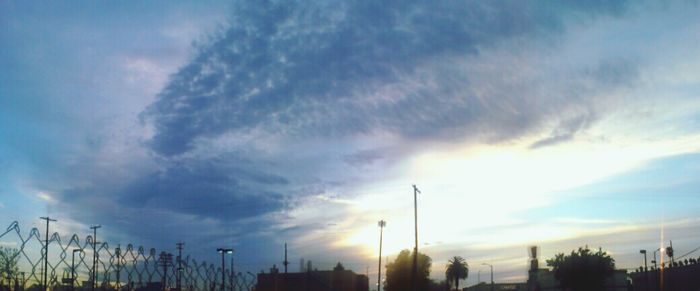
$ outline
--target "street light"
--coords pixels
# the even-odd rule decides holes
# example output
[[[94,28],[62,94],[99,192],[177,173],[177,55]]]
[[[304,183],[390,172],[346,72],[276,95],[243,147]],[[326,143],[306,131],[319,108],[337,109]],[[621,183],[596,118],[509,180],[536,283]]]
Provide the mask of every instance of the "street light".
[[[643,249],[644,250],[640,250],[640,254],[643,254],[644,256],[644,268],[645,278],[647,286],[649,286],[648,268],[647,265],[647,251]]]
[[[665,253],[665,248],[659,248],[654,251],[654,260],[651,262],[653,262],[656,269],[657,265],[657,261],[656,254],[658,252],[660,253],[660,257],[661,261],[663,261],[664,251]],[[661,265],[661,269],[662,268],[665,266]]]
[[[482,265],[486,265],[490,267],[491,277],[491,291],[495,290],[494,289],[493,271],[493,265],[486,263],[482,263]]]
[[[74,290],[75,276],[75,253],[78,252],[83,252],[83,249],[73,249],[72,251],[72,255],[71,274],[71,290]]]
[[[381,283],[381,273],[382,265],[381,261],[382,257],[382,247],[383,233],[383,229],[386,225],[386,223],[383,219],[378,222],[378,226],[380,227],[380,235],[379,256],[379,264],[377,288],[378,291],[381,291],[382,288]]]
[[[222,269],[222,284],[221,291],[225,291],[225,254],[231,254],[233,253],[233,249],[219,248],[217,248],[217,253],[218,251],[221,255]]]

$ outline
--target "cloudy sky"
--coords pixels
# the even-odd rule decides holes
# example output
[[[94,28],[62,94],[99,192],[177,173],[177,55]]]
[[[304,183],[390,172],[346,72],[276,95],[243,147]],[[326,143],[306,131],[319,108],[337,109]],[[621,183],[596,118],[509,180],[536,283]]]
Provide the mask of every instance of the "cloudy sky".
[[[377,274],[378,220],[386,220],[384,253],[390,257],[413,245],[413,183],[418,186],[420,248],[434,259],[432,277],[444,278],[444,264],[450,256],[464,256],[473,268],[468,283],[473,284],[481,263],[494,263],[496,281],[525,280],[528,245],[540,245],[543,259],[585,245],[611,251],[619,268],[635,268],[643,262],[638,249],[654,250],[671,239],[679,255],[700,247],[700,192],[700,4],[695,1],[550,1],[403,1],[389,5],[380,1],[344,1],[50,2],[0,1],[0,228],[17,219],[25,232],[42,225],[37,217],[47,214],[58,219],[55,229],[62,235],[87,235],[89,224],[103,224],[101,232],[109,242],[172,249],[176,241],[186,241],[186,253],[211,261],[216,247],[234,246],[239,268],[255,271],[282,264],[284,242],[289,243],[293,272],[301,256],[323,269],[341,261],[356,272]]]

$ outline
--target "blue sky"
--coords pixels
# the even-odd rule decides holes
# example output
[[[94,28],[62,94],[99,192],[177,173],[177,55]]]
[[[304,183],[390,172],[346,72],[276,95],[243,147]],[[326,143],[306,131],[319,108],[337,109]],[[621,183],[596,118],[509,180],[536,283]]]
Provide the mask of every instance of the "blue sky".
[[[87,234],[89,224],[102,224],[109,241],[173,249],[176,241],[185,240],[193,256],[213,260],[215,247],[234,246],[241,267],[255,271],[280,264],[284,241],[289,243],[293,262],[302,256],[328,268],[339,260],[358,272],[376,273],[376,220],[387,219],[386,252],[390,256],[412,245],[412,183],[421,187],[419,215],[422,249],[434,258],[433,276],[440,279],[449,256],[462,255],[475,269],[485,261],[496,265],[496,280],[511,281],[524,279],[528,244],[541,245],[543,258],[584,245],[601,246],[614,254],[620,268],[634,268],[640,263],[639,248],[656,249],[662,233],[682,253],[700,245],[697,199],[700,152],[700,23],[698,2],[554,1],[550,2],[408,1],[390,5],[373,1],[237,1],[81,3],[64,2],[36,3],[1,1],[0,10],[0,221],[18,220],[25,229],[39,225],[38,216],[47,214],[59,218],[58,232]]]

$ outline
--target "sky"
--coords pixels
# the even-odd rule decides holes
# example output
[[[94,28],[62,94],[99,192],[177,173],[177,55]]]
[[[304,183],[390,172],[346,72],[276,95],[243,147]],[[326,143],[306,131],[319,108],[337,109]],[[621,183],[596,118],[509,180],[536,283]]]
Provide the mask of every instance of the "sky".
[[[476,272],[487,273],[483,263],[493,264],[496,282],[525,281],[529,245],[540,246],[540,260],[586,245],[611,252],[619,268],[635,269],[644,262],[639,249],[653,250],[672,241],[678,255],[699,247],[700,104],[700,9],[698,1],[402,1],[398,4],[373,1],[207,1],[34,2],[2,0],[0,10],[0,228],[18,220],[23,232],[44,227],[38,217],[48,215],[59,220],[51,227],[62,236],[87,236],[91,224],[101,224],[100,235],[113,245],[130,243],[172,251],[180,240],[192,256],[213,262],[218,247],[234,247],[238,268],[255,272],[282,265],[285,241],[289,246],[292,272],[300,258],[313,261],[317,269],[331,268],[338,261],[358,273],[370,273],[370,285],[376,282],[379,231],[377,220],[386,220],[383,255],[389,258],[413,246],[413,185],[418,186],[419,249],[433,258],[432,278],[443,279],[446,260],[462,255],[472,268],[466,284],[476,284]]]

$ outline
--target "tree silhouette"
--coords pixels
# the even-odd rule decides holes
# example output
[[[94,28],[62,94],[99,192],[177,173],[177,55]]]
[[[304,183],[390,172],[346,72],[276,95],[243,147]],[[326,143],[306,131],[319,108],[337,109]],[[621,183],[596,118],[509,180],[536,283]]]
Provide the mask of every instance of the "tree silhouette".
[[[0,273],[6,278],[15,278],[19,273],[18,264],[19,256],[19,252],[17,249],[11,248],[0,247]]]
[[[562,288],[565,289],[569,288],[574,291],[589,291],[604,290],[604,286],[606,278],[612,275],[615,267],[613,258],[601,250],[593,252],[587,247],[572,251],[569,256],[562,253],[557,254],[554,258],[547,260],[547,265],[553,268],[555,278],[559,281]]]
[[[334,271],[342,271],[346,269],[344,267],[339,261],[335,267],[334,266]]]
[[[445,273],[447,281],[451,283],[453,280],[456,290],[459,290],[459,280],[463,279],[467,279],[469,270],[467,262],[461,257],[456,256],[449,260]]]
[[[430,282],[430,286],[428,290],[431,291],[450,291],[450,289],[451,287],[449,282],[445,280],[443,280],[438,282],[432,281]]]
[[[383,288],[387,291],[403,291],[412,290],[412,269],[413,259],[411,251],[407,250],[402,250],[394,261],[386,265],[386,280]],[[432,261],[430,257],[424,254],[418,253],[418,274],[416,290],[428,290],[431,282],[429,277]]]

